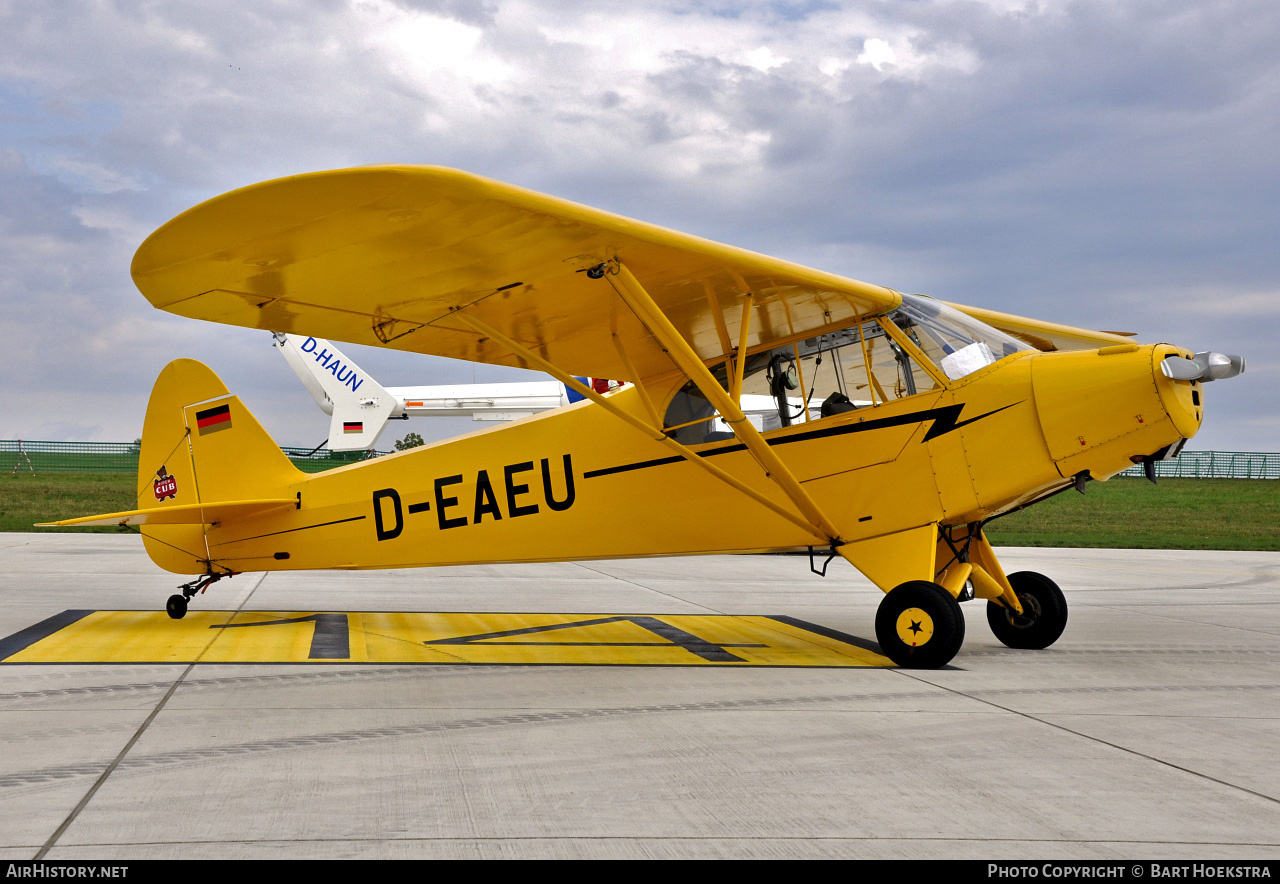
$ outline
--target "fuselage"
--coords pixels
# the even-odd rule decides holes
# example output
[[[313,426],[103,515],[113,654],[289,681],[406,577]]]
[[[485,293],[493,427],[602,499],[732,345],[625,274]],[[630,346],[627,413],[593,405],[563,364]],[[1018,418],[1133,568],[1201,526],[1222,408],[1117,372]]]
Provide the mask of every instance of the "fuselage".
[[[394,567],[777,550],[823,544],[823,540],[773,513],[591,402],[586,401],[465,436],[302,478],[277,496],[300,498],[297,510],[208,528],[209,557],[235,570]],[[1083,471],[1100,480],[1195,434],[1201,415],[1199,384],[1169,379],[1159,371],[1163,358],[1187,353],[1165,344],[1062,353],[1019,352],[937,389],[766,432],[763,436],[837,528],[843,541],[854,542],[932,523],[954,525],[976,522],[1042,496]],[[728,440],[693,446],[702,456],[784,508],[789,503],[740,442]],[[629,385],[610,394],[611,402],[641,418],[646,413],[637,389]]]

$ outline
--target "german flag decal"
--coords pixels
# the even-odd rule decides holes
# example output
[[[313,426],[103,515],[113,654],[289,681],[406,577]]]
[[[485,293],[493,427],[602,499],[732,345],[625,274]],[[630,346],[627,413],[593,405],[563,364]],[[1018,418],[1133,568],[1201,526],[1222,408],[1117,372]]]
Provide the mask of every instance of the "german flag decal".
[[[228,403],[219,406],[196,413],[196,420],[199,434],[203,435],[231,428],[232,424]]]
[[[359,434],[363,432],[363,422],[359,421],[344,421],[343,426],[343,430],[344,434]]]

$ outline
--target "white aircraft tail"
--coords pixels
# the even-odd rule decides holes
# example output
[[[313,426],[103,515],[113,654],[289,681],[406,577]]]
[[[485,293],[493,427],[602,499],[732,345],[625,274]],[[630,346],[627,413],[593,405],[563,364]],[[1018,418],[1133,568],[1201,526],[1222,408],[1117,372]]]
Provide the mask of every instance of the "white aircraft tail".
[[[391,394],[326,340],[289,334],[275,333],[274,343],[323,410],[331,416],[328,445],[331,451],[353,451],[370,449],[399,405],[397,397]]]

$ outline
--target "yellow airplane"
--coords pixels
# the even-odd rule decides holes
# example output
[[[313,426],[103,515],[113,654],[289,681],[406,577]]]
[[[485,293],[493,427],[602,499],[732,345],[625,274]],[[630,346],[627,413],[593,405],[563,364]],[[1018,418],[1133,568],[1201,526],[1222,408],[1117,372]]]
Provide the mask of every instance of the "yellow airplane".
[[[181,316],[546,372],[589,400],[443,442],[312,475],[297,471],[237,397],[203,363],[176,359],[159,374],[145,415],[136,510],[51,523],[139,526],[152,561],[173,573],[201,575],[168,600],[168,614],[181,619],[192,596],[219,578],[250,571],[402,567],[798,550],[842,556],[885,593],[876,618],[876,637],[887,656],[904,667],[934,668],[951,661],[965,638],[960,601],[983,598],[994,635],[1014,648],[1047,648],[1067,624],[1066,599],[1051,579],[1031,571],[1005,575],[982,530],[992,519],[1142,462],[1154,481],[1154,461],[1175,455],[1201,425],[1203,383],[1243,372],[1244,360],[966,307],[844,278],[446,168],[381,165],[302,175],[249,186],[197,205],[156,230],[139,248],[132,265],[133,280],[153,305]],[[778,404],[777,420],[749,419],[739,407],[742,395],[771,395]],[[602,395],[576,376],[618,378],[628,383]],[[714,431],[720,417],[733,432]]]

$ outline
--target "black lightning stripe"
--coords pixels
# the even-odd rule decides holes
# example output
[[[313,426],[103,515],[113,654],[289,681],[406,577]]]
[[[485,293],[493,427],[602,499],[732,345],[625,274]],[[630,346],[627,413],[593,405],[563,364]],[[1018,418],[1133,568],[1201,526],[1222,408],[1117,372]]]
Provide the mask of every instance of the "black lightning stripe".
[[[964,409],[964,402],[951,405],[888,417],[810,430],[777,438],[766,440],[771,447],[793,443],[931,421],[931,425],[922,441],[926,442],[997,413],[1021,403],[1013,403],[965,420],[957,420]],[[584,478],[590,478],[681,462],[686,458],[677,455],[584,472]],[[746,450],[746,446],[740,442],[700,453],[704,458]]]

